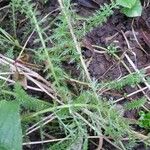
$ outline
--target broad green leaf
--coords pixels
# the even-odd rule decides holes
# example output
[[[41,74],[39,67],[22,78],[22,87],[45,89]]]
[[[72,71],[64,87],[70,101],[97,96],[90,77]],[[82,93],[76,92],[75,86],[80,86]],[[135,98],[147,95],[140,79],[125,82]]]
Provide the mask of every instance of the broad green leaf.
[[[142,10],[142,6],[140,0],[137,0],[135,4],[131,9],[127,8],[123,8],[122,11],[126,16],[130,17],[134,17],[141,16]]]
[[[21,150],[22,148],[22,135],[20,119],[19,110],[19,104],[14,101],[7,101],[3,100],[1,101],[0,102],[0,150]]]
[[[137,0],[116,0],[116,3],[121,6],[128,8],[132,8],[135,4]]]

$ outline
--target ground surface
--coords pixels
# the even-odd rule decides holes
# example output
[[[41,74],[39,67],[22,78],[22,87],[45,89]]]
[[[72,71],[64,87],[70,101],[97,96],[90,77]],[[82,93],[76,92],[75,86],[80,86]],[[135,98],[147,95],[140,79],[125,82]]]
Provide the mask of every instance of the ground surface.
[[[126,75],[131,71],[135,71],[133,67],[125,57],[123,54],[129,48],[133,49],[131,53],[129,50],[128,54],[133,62],[135,63],[137,68],[140,69],[144,68],[150,65],[150,46],[143,36],[142,32],[143,30],[150,33],[150,7],[148,7],[143,10],[142,17],[133,20],[133,19],[128,18],[122,14],[118,11],[115,11],[114,15],[113,15],[108,19],[107,23],[102,26],[103,27],[99,26],[94,29],[84,37],[83,41],[88,41],[92,46],[93,44],[94,49],[91,49],[85,46],[82,47],[84,57],[85,57],[91,77],[96,79],[100,82],[104,82],[110,80],[110,81]],[[123,93],[130,94],[140,88],[138,87],[125,87],[121,92],[115,91],[104,92],[102,95],[110,99],[118,99],[123,97]],[[56,0],[52,0],[44,4],[38,1],[38,7],[40,12],[43,17],[47,13],[57,9],[58,5]],[[113,43],[113,44],[118,46],[117,53],[122,59],[128,67],[128,71],[122,63],[112,56],[105,53],[103,49],[97,47],[106,47]],[[73,1],[78,3],[75,7],[80,15],[85,16],[91,15],[96,9],[92,9],[83,5],[80,1]],[[24,42],[25,39],[22,39],[24,32],[26,29],[26,22],[22,21],[18,26],[17,33],[17,37],[20,37],[20,41]],[[135,119],[138,115],[136,111],[129,111],[125,113],[125,117]],[[9,33],[11,29],[5,26],[9,20],[9,15],[7,15],[4,20],[0,24],[6,28]],[[30,40],[27,47],[37,47],[39,43],[33,44],[34,38],[36,38],[35,34]],[[133,98],[141,98],[144,93],[140,92],[127,99],[129,100]],[[24,147],[25,150],[30,149],[35,150],[40,149],[40,146],[32,146],[30,147]],[[32,141],[38,140],[38,136],[36,133],[30,137]],[[102,5],[108,1],[102,0],[96,0],[97,4]],[[75,68],[66,64],[66,69],[73,69]],[[51,14],[55,17],[57,15],[57,11]],[[10,2],[5,1],[2,5],[6,5]],[[149,97],[149,90],[144,91]],[[141,146],[138,148],[141,150],[146,149]],[[90,150],[95,148],[92,143]],[[73,71],[73,74],[78,74],[78,71]],[[106,149],[113,149],[111,148],[106,146]],[[17,17],[22,17],[19,13]],[[5,14],[7,12],[3,12],[1,15]],[[124,100],[119,103],[123,104]],[[150,73],[148,69],[146,73]],[[140,85],[141,89],[144,85]],[[135,39],[134,34],[135,34],[137,39]],[[43,97],[42,93],[40,96]],[[126,36],[127,42],[125,39]],[[126,43],[129,42],[129,45]],[[141,18],[143,18],[142,22]]]
[[[150,54],[149,47],[142,34],[142,26],[141,22],[139,20],[143,17],[144,22],[142,22],[144,24],[150,25],[150,7],[146,8],[145,8],[141,17],[135,19],[135,20],[128,18],[124,15],[117,11],[108,19],[107,23],[94,29],[92,32],[88,33],[84,40],[88,41],[91,45],[96,45],[102,47],[106,47],[112,43],[118,46],[118,53],[116,53],[120,56],[123,56],[122,58],[128,66],[128,70],[120,61],[118,64],[118,60],[105,53],[101,54],[103,50],[100,48],[94,48],[98,51],[93,51],[93,49],[83,48],[83,53],[86,59],[89,66],[88,68],[92,77],[100,81],[101,82],[103,81],[114,80],[123,76],[128,75],[130,70],[131,72],[135,71],[128,61],[124,58],[123,54],[128,48],[128,46],[123,34],[126,36],[129,43],[130,48],[132,49],[132,53],[129,52],[129,55],[132,61],[136,63],[136,67],[139,69],[145,68],[145,67],[149,66],[150,62]],[[110,91],[108,94],[106,93],[103,94],[107,97],[110,97],[114,99],[118,99],[123,96],[123,92],[128,94],[133,92],[137,90],[139,88],[135,87],[126,87],[123,91],[118,93],[118,91]],[[78,6],[79,11],[79,15],[80,14],[88,17],[90,8],[82,6],[80,6],[79,8]],[[126,113],[127,117],[133,118],[137,118],[137,114],[133,111],[134,112],[128,112]],[[143,93],[141,92],[130,98],[137,98],[142,97]],[[100,0],[96,2],[101,5],[102,4],[104,4],[104,2]],[[132,28],[133,28],[136,35],[135,35],[137,39],[136,41],[134,35]],[[146,31],[149,32],[150,28],[147,28]],[[144,50],[140,49],[141,46]],[[148,90],[144,92],[148,93]]]

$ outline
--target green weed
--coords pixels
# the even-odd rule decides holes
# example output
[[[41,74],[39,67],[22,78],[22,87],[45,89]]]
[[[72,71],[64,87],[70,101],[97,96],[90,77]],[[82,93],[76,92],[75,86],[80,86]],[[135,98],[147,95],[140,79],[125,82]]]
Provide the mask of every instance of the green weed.
[[[126,86],[134,86],[143,81],[140,77],[145,75],[134,73],[129,75],[125,78],[121,78],[120,80],[108,82],[103,85],[93,80],[90,76],[82,54],[80,42],[84,36],[94,28],[100,25],[102,26],[113,13],[114,9],[118,8],[118,5],[113,1],[109,4],[103,6],[91,16],[85,19],[84,20],[75,13],[71,8],[70,0],[58,0],[60,6],[59,11],[60,11],[54,20],[50,16],[43,16],[42,19],[38,13],[37,6],[30,0],[12,0],[10,5],[12,13],[13,30],[13,36],[4,30],[6,29],[0,28],[0,50],[6,56],[14,59],[24,53],[34,52],[33,62],[37,63],[42,62],[45,64],[43,71],[46,75],[46,79],[50,84],[53,90],[54,97],[50,97],[45,100],[28,94],[17,82],[11,89],[6,83],[1,80],[2,83],[0,99],[7,98],[7,101],[13,101],[20,105],[20,117],[22,124],[24,143],[28,138],[27,133],[37,129],[40,134],[41,140],[47,134],[54,133],[54,140],[46,149],[58,149],[67,150],[76,149],[87,150],[89,140],[92,136],[113,139],[113,141],[107,140],[116,147],[120,149],[125,149],[122,139],[129,138],[134,144],[138,137],[134,133],[129,121],[123,117],[119,110],[116,109],[116,106],[98,94],[99,89],[104,86],[107,89],[121,90]],[[17,13],[21,13],[21,15],[25,17],[28,31],[22,35],[26,36],[29,31],[34,32],[36,36],[35,42],[39,44],[37,47],[33,47],[27,48],[22,45],[16,31],[17,31],[17,19],[16,17]],[[75,69],[78,70],[79,74],[74,76],[68,71],[67,72],[63,64],[66,62],[75,65]],[[74,79],[79,85],[72,88],[69,87],[66,79]],[[109,53],[113,55],[117,50],[110,46],[109,49]],[[6,69],[1,68],[1,72],[9,71],[9,63]],[[44,22],[51,20],[53,20],[52,22],[48,22],[47,27],[43,27]],[[143,101],[138,101],[136,104],[136,108],[140,106]],[[128,104],[129,109],[133,109],[133,104]],[[49,115],[52,116],[49,120],[44,119]],[[59,131],[61,136],[60,140],[57,132],[54,131]],[[78,25],[81,21],[81,27],[79,30]],[[25,68],[21,71],[25,73]],[[74,92],[77,87],[78,91]],[[29,128],[31,124],[33,128]],[[50,34],[46,31],[51,31]],[[0,146],[3,146],[0,141]]]

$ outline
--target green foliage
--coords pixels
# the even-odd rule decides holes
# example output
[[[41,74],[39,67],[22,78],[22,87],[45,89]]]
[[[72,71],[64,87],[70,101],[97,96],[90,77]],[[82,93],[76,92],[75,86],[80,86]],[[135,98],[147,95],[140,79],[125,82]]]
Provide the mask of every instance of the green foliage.
[[[56,111],[58,112],[62,112],[62,110],[66,110],[67,113],[57,113],[57,118],[59,121],[61,125],[66,131],[65,133],[71,135],[69,136],[77,137],[77,133],[81,133],[85,138],[87,135],[87,127],[89,127],[94,131],[95,135],[101,135],[102,133],[102,129],[105,129],[105,134],[114,138],[115,139],[119,139],[125,135],[125,134],[129,134],[129,130],[130,128],[128,122],[124,120],[119,111],[120,110],[117,110],[115,106],[111,105],[109,102],[103,101],[100,98],[98,102],[97,100],[93,94],[89,91],[89,92],[82,93],[80,96],[71,103],[67,105],[59,106],[52,107],[39,112],[32,115],[31,117],[39,115],[44,113],[51,112],[55,113]],[[69,122],[64,120],[68,119],[69,117]]]
[[[0,46],[0,51],[5,53],[6,51],[7,55],[8,55],[12,57],[13,59],[13,51],[15,47],[20,48],[20,45],[18,41],[14,38],[10,34],[0,27],[0,44],[1,48]]]
[[[134,74],[130,74],[126,76],[126,77],[119,80],[110,82],[111,83],[106,83],[107,87],[112,89],[121,90],[123,87],[128,86],[134,86],[142,81],[142,77],[141,79],[142,73],[138,74],[139,73],[132,73]]]
[[[10,94],[10,89],[6,89],[5,94],[9,94],[13,97],[20,107],[21,111],[21,117],[27,119],[22,121],[22,126],[26,132],[26,128],[35,121],[37,122],[43,118],[40,116],[44,116],[50,113],[54,116],[54,120],[51,121],[51,123],[44,126],[43,121],[41,124],[42,128],[49,132],[55,132],[54,127],[68,140],[61,141],[51,146],[50,149],[63,149],[61,150],[79,149],[88,150],[88,141],[87,137],[92,133],[97,136],[105,135],[111,137],[116,142],[120,143],[122,138],[131,136],[130,129],[131,131],[128,121],[123,118],[119,110],[116,109],[115,105],[110,104],[107,100],[101,98],[97,93],[99,85],[94,81],[88,83],[92,88],[84,88],[80,83],[78,92],[74,93],[73,89],[69,88],[65,77],[73,78],[71,73],[70,75],[70,70],[65,69],[62,65],[66,62],[75,65],[81,75],[76,75],[75,79],[85,82],[85,75],[82,64],[80,61],[80,54],[77,52],[76,47],[71,35],[67,20],[62,12],[54,19],[47,17],[41,20],[38,14],[37,7],[33,4],[31,0],[12,0],[13,14],[20,12],[26,19],[28,33],[30,29],[35,31],[36,37],[35,42],[40,43],[38,47],[32,49],[37,53],[35,63],[42,60],[47,64],[44,70],[47,75],[47,79],[49,79],[56,90],[58,97],[63,103],[59,105],[56,103],[49,103],[29,95],[23,90],[19,84],[16,84],[12,93]],[[72,11],[70,7],[70,1],[66,0],[63,0],[64,9],[68,17],[74,33],[79,43],[85,35],[95,27],[106,22],[109,16],[113,14],[113,10],[119,6],[112,1],[110,4],[106,4],[92,16],[88,17],[83,20]],[[106,87],[119,90],[128,85],[135,85],[141,81],[141,75],[137,74],[131,74],[125,78],[107,83]],[[1,42],[4,46],[7,42],[7,56],[14,57],[13,52],[15,46],[20,47],[19,42],[1,28],[0,33]],[[110,54],[114,54],[116,52],[116,48],[111,44],[108,48]],[[47,27],[43,27],[47,20],[54,20],[48,23]],[[14,28],[16,23],[13,16]],[[24,116],[24,110],[28,110]],[[49,48],[47,43],[51,43]],[[50,34],[46,33],[51,30]],[[140,105],[139,103],[135,105]],[[51,28],[52,23],[53,27]]]
[[[70,143],[73,141],[68,140],[64,140],[66,141],[58,142],[58,143],[51,146],[50,146],[49,150],[67,150],[68,148],[69,146],[70,148]]]
[[[61,142],[57,142],[59,143],[53,145],[52,147],[51,145],[49,150],[87,150],[86,144],[86,140],[83,139],[82,135],[80,135],[77,139],[71,140],[67,139],[69,140],[65,140]]]
[[[107,47],[108,53],[109,54],[113,56],[117,51],[117,47],[112,43]]]
[[[144,97],[136,100],[132,100],[131,102],[126,102],[125,107],[125,109],[132,110],[133,109],[137,109],[144,105],[146,101],[146,99]]]
[[[150,112],[146,113],[142,111],[140,113],[140,117],[138,121],[139,121],[139,125],[144,128],[149,129],[150,127]]]
[[[108,108],[104,110],[106,111],[105,114],[106,112],[105,120],[107,120],[107,125],[105,129],[105,134],[108,135],[117,140],[118,138],[118,141],[121,137],[125,136],[125,133],[129,134],[127,135],[129,136],[131,135],[127,132],[130,132],[129,122],[124,118],[123,119],[122,114],[119,109],[117,109],[115,105],[107,104],[107,103],[104,105],[102,106]]]
[[[116,0],[116,3],[121,6],[123,7],[121,11],[126,15],[129,17],[134,17],[141,16],[142,10],[142,6],[140,0]]]
[[[36,9],[33,9],[35,5],[35,4],[30,1],[32,0],[25,0],[27,1],[21,0],[12,0],[12,5],[15,6],[16,10],[18,10],[23,14],[25,14],[27,18],[30,18],[31,23],[33,21],[34,24],[33,15],[36,15]]]
[[[21,150],[22,148],[22,135],[21,128],[20,117],[19,110],[20,112],[19,104],[15,101],[9,101],[1,100],[0,103],[0,149],[3,150]]]
[[[117,4],[127,8],[132,8],[135,4],[137,0],[116,0],[116,2]]]
[[[50,107],[50,103],[40,100],[36,98],[32,97],[25,92],[21,87],[19,84],[16,84],[14,89],[16,101],[18,101],[20,105],[29,110],[33,110],[36,111],[45,109],[49,107]]]
[[[99,10],[92,16],[87,19],[87,26],[85,28],[85,32],[88,32],[92,30],[93,28],[99,26],[97,25],[102,25],[102,23],[105,23],[107,21],[108,17],[112,15],[113,13],[113,9],[118,8],[116,4],[115,2],[114,4],[113,0],[109,5],[107,4],[103,4],[105,5],[100,7],[102,8]]]

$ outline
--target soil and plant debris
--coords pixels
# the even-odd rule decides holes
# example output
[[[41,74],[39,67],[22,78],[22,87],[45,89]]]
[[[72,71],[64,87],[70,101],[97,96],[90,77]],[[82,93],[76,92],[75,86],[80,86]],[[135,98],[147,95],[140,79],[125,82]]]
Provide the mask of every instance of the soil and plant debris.
[[[150,145],[150,74],[150,0],[144,0],[70,0],[0,0],[0,95],[0,150],[58,150],[56,149],[66,150],[150,150]]]

